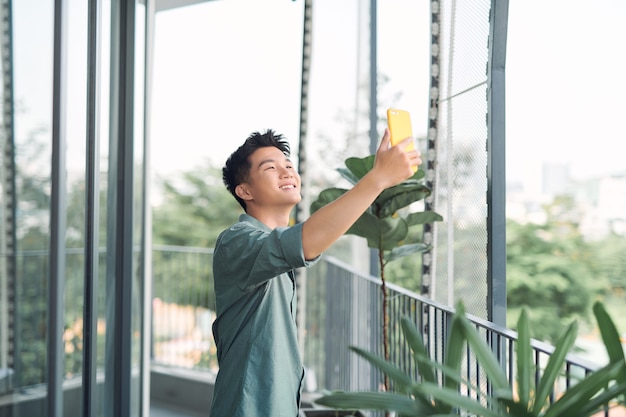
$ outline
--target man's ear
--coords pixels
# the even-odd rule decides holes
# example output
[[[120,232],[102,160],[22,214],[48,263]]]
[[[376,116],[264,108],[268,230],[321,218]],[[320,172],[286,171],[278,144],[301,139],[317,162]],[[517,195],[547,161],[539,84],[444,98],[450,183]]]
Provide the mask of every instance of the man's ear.
[[[243,200],[250,200],[252,199],[252,195],[249,191],[247,184],[243,183],[236,186],[235,191],[236,195]]]

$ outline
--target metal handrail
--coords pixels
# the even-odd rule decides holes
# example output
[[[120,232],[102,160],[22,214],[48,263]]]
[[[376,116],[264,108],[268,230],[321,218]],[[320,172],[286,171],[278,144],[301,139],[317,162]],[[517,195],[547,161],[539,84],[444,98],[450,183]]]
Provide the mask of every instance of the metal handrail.
[[[381,304],[380,279],[360,274],[348,265],[329,256],[307,273],[306,332],[307,341],[304,351],[304,360],[310,374],[310,391],[332,390],[349,391],[376,390],[381,388],[382,377],[378,371],[349,351],[349,346],[358,346],[382,357]],[[400,330],[400,320],[403,315],[409,317],[420,330],[431,358],[439,363],[443,363],[448,337],[448,328],[455,309],[390,283],[386,283],[388,291],[389,316],[389,339],[391,343],[391,362],[418,378],[413,359]],[[488,344],[500,362],[511,384],[515,384],[515,345],[518,333],[467,313],[465,315]],[[551,397],[556,398],[568,387],[576,383],[579,378],[597,369],[599,365],[570,353]],[[487,377],[467,348],[463,376],[471,385],[483,390],[487,389]],[[554,351],[554,346],[535,340],[530,340],[537,379],[550,354]],[[472,389],[467,388],[467,395],[478,395]]]

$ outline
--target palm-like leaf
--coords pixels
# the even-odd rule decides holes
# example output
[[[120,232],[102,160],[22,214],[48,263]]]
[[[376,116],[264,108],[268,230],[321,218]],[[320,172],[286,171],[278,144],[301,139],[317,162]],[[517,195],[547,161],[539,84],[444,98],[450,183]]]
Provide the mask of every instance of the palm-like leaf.
[[[517,353],[517,369],[518,373],[517,377],[518,383],[518,392],[519,402],[525,406],[526,410],[529,410],[530,406],[530,398],[532,371],[532,352],[530,344],[530,334],[529,323],[526,310],[523,310],[518,321],[518,339],[516,347]]]
[[[614,380],[620,372],[623,372],[623,366],[614,366],[618,364],[611,364],[593,373],[572,387],[557,401],[545,412],[544,417],[557,417],[561,416],[582,417],[587,416],[597,411],[615,395],[614,391],[609,390],[602,392],[606,386],[608,381]],[[611,387],[624,393],[624,386],[618,386]]]
[[[458,390],[459,384],[458,380],[451,378],[451,374],[458,375],[464,354],[465,340],[463,330],[464,309],[463,305],[459,303],[456,311],[452,318],[448,338],[445,354],[444,365],[453,370],[453,373],[449,372],[444,372],[444,386],[448,388]]]
[[[625,357],[619,334],[615,325],[603,306],[600,302],[595,302],[593,306],[593,311],[597,321],[599,329],[611,363],[617,363],[625,360]],[[626,376],[625,374],[621,382],[626,382]]]
[[[475,327],[465,317],[459,315],[459,321],[462,333],[476,357],[476,361],[480,363],[494,389],[494,392],[498,395],[505,395],[509,398],[510,387],[507,379],[501,366],[491,349],[481,337]]]
[[[413,382],[412,378],[399,367],[379,356],[357,347],[351,347],[350,349],[362,357],[382,371],[394,381],[396,390],[403,393],[408,393]]]
[[[591,373],[570,388],[555,403],[549,403],[547,399],[564,364],[567,353],[571,348],[577,332],[576,322],[570,325],[558,341],[535,391],[531,386],[533,369],[527,314],[523,312],[518,322],[517,366],[519,387],[517,396],[513,395],[512,388],[494,354],[465,315],[463,306],[460,302],[452,318],[443,365],[430,360],[422,337],[413,323],[406,316],[401,319],[402,332],[413,353],[420,377],[420,381],[415,381],[401,369],[392,363],[358,348],[352,349],[376,366],[393,380],[400,393],[355,393],[350,396],[332,396],[332,401],[323,400],[323,404],[336,407],[387,410],[394,410],[403,416],[436,416],[466,414],[485,417],[588,417],[600,411],[612,401],[626,394],[626,382],[620,381],[626,372],[626,362],[615,346],[606,346],[614,352],[609,364]],[[477,362],[486,375],[492,389],[487,392],[481,392],[478,399],[463,394],[458,390],[462,383],[472,390],[479,390],[461,377],[460,366],[465,357],[465,343],[472,350]],[[619,341],[614,325],[602,305],[597,305],[594,310],[606,344],[613,345]],[[439,383],[436,376],[439,371],[444,375],[444,381]]]
[[[417,368],[422,379],[427,382],[436,383],[437,381],[435,368],[432,366],[432,362],[428,358],[428,354],[425,348],[425,344],[414,323],[406,317],[401,317],[401,324],[402,330],[408,345],[413,353]]]
[[[419,393],[425,396],[430,396],[439,402],[452,405],[456,408],[459,408],[465,410],[474,415],[484,417],[503,417],[501,413],[483,405],[479,402],[472,398],[461,394],[456,390],[430,383],[423,383],[418,386]]]
[[[572,322],[557,342],[554,352],[550,356],[546,367],[537,387],[533,406],[532,410],[535,415],[538,415],[547,402],[556,380],[565,362],[565,358],[575,341],[577,333],[577,322]]]

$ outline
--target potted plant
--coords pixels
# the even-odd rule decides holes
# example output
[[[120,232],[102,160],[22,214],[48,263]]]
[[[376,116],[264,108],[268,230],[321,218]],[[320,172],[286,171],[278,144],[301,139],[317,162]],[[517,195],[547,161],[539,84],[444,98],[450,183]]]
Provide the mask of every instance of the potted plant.
[[[422,339],[414,324],[407,317],[402,317],[402,326],[405,339],[412,351],[420,374],[419,380],[415,380],[402,370],[388,361],[357,348],[351,348],[394,380],[395,392],[371,392],[333,393],[317,400],[318,404],[338,408],[345,407],[394,411],[403,416],[457,415],[461,412],[476,416],[489,417],[587,417],[601,411],[612,403],[624,404],[626,396],[626,363],[619,335],[613,322],[601,303],[595,302],[593,309],[609,359],[608,364],[582,377],[579,382],[565,390],[561,397],[552,402],[550,394],[568,353],[573,345],[577,332],[577,323],[573,322],[566,330],[558,341],[543,372],[534,369],[527,316],[524,311],[520,316],[518,323],[519,332],[516,346],[517,379],[515,384],[509,382],[497,358],[464,314],[463,307],[460,303],[452,319],[444,364],[437,364],[430,359]],[[471,384],[461,378],[460,368],[466,343],[475,356],[477,362],[487,375],[491,389],[485,391],[475,387],[483,401],[459,393],[460,384]],[[437,380],[438,370],[443,376],[442,381]]]
[[[406,242],[411,227],[442,220],[440,215],[432,211],[414,212],[409,212],[406,208],[413,203],[425,198],[431,194],[430,188],[425,185],[423,179],[425,175],[424,170],[418,170],[412,177],[393,187],[389,188],[382,192],[346,233],[366,238],[368,247],[378,250],[378,261],[380,273],[382,297],[383,349],[385,359],[389,359],[387,295],[385,271],[385,265],[394,260],[412,254],[428,250],[429,246],[421,242]],[[351,157],[345,160],[345,168],[337,169],[341,176],[354,185],[370,171],[374,165],[375,156],[371,155],[364,158]],[[334,187],[323,190],[311,205],[312,213],[344,194],[348,189]],[[385,388],[389,389],[388,378],[384,379]]]

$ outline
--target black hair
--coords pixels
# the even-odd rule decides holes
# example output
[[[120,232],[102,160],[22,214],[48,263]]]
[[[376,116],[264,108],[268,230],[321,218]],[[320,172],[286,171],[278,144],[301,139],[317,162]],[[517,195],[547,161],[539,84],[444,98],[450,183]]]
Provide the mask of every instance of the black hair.
[[[268,129],[263,133],[257,132],[253,132],[237,150],[231,154],[222,170],[222,178],[225,185],[228,190],[246,211],[246,204],[244,200],[237,196],[235,189],[240,184],[247,181],[251,167],[249,157],[253,153],[259,148],[268,147],[276,147],[288,157],[290,156],[290,147],[286,139],[280,134],[275,133],[272,129]]]

